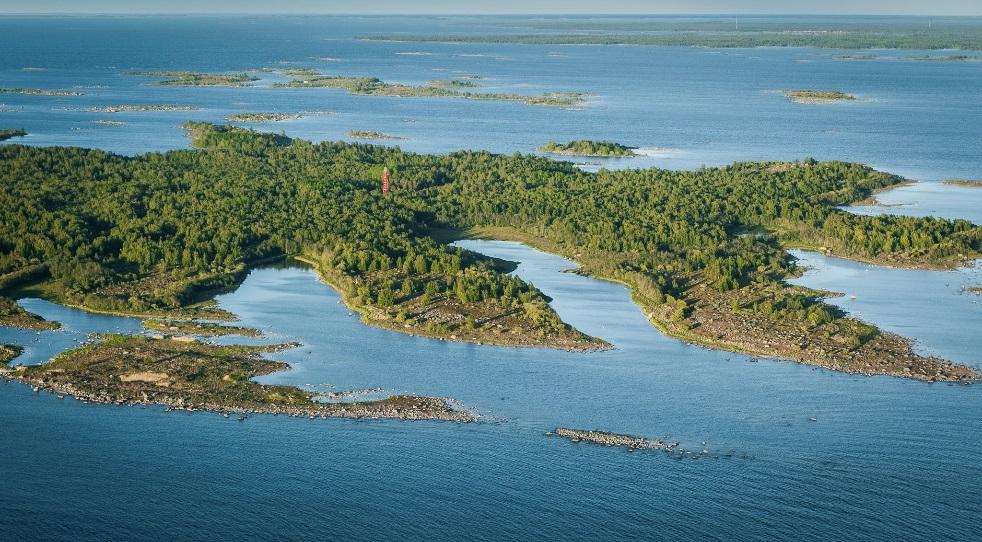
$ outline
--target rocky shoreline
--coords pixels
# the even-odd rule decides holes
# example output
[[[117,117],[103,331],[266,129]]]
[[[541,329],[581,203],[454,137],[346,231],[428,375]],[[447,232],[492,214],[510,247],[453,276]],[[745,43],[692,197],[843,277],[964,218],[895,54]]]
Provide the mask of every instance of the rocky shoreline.
[[[91,344],[66,352],[39,366],[0,366],[0,378],[28,384],[37,393],[45,391],[64,397],[71,396],[85,403],[150,406],[159,405],[171,410],[216,412],[225,416],[238,415],[241,420],[250,414],[285,415],[289,417],[420,420],[467,422],[478,421],[478,416],[465,410],[454,409],[448,399],[402,394],[369,401],[318,402],[318,394],[288,386],[265,385],[252,381],[254,377],[285,369],[288,365],[260,357],[260,353],[293,348],[297,343],[255,347],[210,345],[190,339],[185,340],[118,335],[102,335],[102,342]]]
[[[49,392],[63,398],[68,395],[83,403],[103,404],[122,406],[163,406],[165,411],[212,412],[225,416],[238,415],[242,419],[249,415],[267,415],[317,419],[341,418],[356,419],[392,419],[406,421],[432,420],[465,423],[478,421],[479,417],[469,412],[452,409],[445,399],[412,395],[396,395],[381,401],[362,403],[355,402],[349,403],[340,402],[301,406],[259,405],[237,405],[191,402],[179,397],[164,397],[141,399],[133,399],[115,395],[110,390],[90,391],[84,390],[71,383],[58,383],[19,377],[16,370],[0,369],[0,379],[18,382],[31,386],[34,393]]]

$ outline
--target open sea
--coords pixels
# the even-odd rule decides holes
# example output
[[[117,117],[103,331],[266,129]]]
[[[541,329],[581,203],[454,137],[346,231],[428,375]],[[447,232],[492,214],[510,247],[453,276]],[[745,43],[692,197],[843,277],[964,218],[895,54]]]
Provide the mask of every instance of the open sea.
[[[260,378],[263,382],[445,396],[494,419],[487,423],[314,420],[255,415],[241,423],[213,414],[87,404],[0,383],[0,540],[374,540],[684,539],[727,540],[978,540],[982,531],[982,386],[930,384],[887,377],[857,377],[779,360],[761,360],[681,343],[650,326],[623,286],[563,272],[576,264],[511,242],[463,241],[465,248],[521,263],[515,273],[542,289],[565,321],[616,346],[613,350],[586,354],[444,342],[364,326],[305,266],[293,265],[259,268],[218,302],[274,342],[296,340],[304,346],[272,355],[292,369]],[[222,122],[230,114],[248,112],[309,113],[300,120],[248,125],[313,140],[345,139],[347,130],[375,130],[406,138],[392,143],[413,151],[442,153],[464,148],[528,153],[549,140],[607,139],[648,149],[640,159],[582,159],[582,166],[695,168],[746,160],[834,159],[856,161],[921,181],[878,197],[886,205],[852,209],[982,220],[982,189],[942,184],[941,179],[982,179],[982,62],[911,62],[901,57],[946,52],[876,51],[888,59],[852,62],[836,58],[856,51],[800,48],[732,49],[375,42],[357,39],[371,34],[511,32],[522,20],[438,17],[1,17],[0,22],[0,87],[76,90],[84,96],[0,95],[0,128],[24,127],[30,134],[5,143],[95,147],[129,155],[189,147],[180,124],[187,120]],[[963,289],[982,285],[979,266],[945,272],[890,269],[796,251],[810,270],[795,282],[847,294],[830,300],[858,317],[915,339],[918,349],[982,369],[982,298]],[[557,91],[589,92],[585,106],[569,109],[461,99],[352,96],[339,89],[270,89],[282,76],[262,68],[310,67],[328,74],[372,76],[409,85],[476,75],[483,91],[530,94]],[[20,363],[41,363],[99,331],[140,332],[140,320],[89,314],[37,299],[24,299],[25,308],[64,324],[60,331],[36,333],[0,327],[0,340],[25,346]],[[679,440],[685,457],[576,444],[544,435],[558,425]],[[162,88],[125,72],[146,70],[255,71],[262,79],[248,88]],[[792,88],[830,88],[858,95],[858,101],[832,105],[793,105],[780,92]],[[89,108],[136,104],[193,106],[194,111],[90,112]]]

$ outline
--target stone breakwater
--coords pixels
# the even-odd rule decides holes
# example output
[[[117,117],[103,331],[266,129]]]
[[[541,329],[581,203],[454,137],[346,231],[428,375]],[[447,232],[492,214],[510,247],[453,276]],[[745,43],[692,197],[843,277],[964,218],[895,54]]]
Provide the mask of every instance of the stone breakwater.
[[[674,452],[678,446],[678,442],[670,442],[660,439],[652,440],[642,437],[612,433],[603,431],[584,430],[558,427],[552,432],[557,436],[576,442],[582,441],[609,447],[622,447],[632,450],[663,450],[667,452]]]

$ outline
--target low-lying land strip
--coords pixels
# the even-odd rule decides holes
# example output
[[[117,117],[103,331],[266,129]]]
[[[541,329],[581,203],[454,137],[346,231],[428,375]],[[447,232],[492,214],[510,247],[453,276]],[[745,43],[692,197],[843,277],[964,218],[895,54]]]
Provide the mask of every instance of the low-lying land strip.
[[[211,337],[232,335],[250,337],[259,337],[263,334],[258,330],[251,328],[218,324],[213,322],[205,322],[193,320],[180,320],[170,319],[148,318],[143,321],[143,327],[149,330],[157,331],[168,334],[195,335],[193,336]]]
[[[943,184],[959,186],[976,187],[982,187],[982,181],[978,180],[949,179],[944,181],[943,180]]]
[[[465,79],[455,79],[453,80],[432,80],[428,82],[429,85],[435,87],[464,88],[473,88],[480,87],[481,85],[471,80]]]
[[[585,94],[566,92],[551,92],[540,95],[529,95],[498,93],[485,93],[456,90],[456,85],[432,84],[417,86],[389,83],[373,77],[332,76],[321,75],[296,78],[288,82],[272,84],[274,88],[337,88],[347,90],[350,94],[363,95],[403,97],[450,97],[477,100],[515,101],[529,105],[554,106],[577,106],[585,103]]]
[[[611,447],[622,447],[632,450],[662,450],[670,453],[675,451],[678,446],[678,442],[669,442],[662,439],[652,440],[642,437],[612,433],[603,431],[587,430],[558,427],[551,433],[574,442],[584,442]]]
[[[49,321],[24,309],[12,299],[0,295],[0,326],[21,328],[40,331],[58,329],[61,325],[56,322]]]
[[[905,57],[901,60],[915,61],[938,62],[972,62],[982,60],[982,57],[974,55],[953,55],[941,56],[920,55],[916,56],[911,56]]]
[[[0,129],[0,141],[4,141],[16,137],[22,137],[27,135],[27,132],[22,128],[18,128],[16,129]]]
[[[559,143],[551,141],[540,147],[538,151],[561,155],[591,157],[625,157],[636,156],[635,148],[626,146],[618,143],[605,141],[575,140],[564,143]]]
[[[0,343],[0,366],[4,365],[20,355],[23,349],[17,345]]]
[[[982,24],[938,23],[927,29],[920,23],[902,23],[882,24],[877,22],[844,24],[831,22],[740,21],[738,31],[734,31],[733,21],[591,21],[570,19],[562,21],[548,21],[521,25],[539,32],[509,34],[491,33],[467,34],[406,34],[362,36],[367,40],[403,42],[476,43],[497,43],[543,45],[626,45],[668,47],[744,48],[751,47],[808,47],[842,49],[892,49],[925,50],[957,49],[971,51],[982,51]]]
[[[175,409],[200,410],[240,414],[261,413],[308,417],[387,418],[410,420],[442,420],[464,422],[476,420],[471,413],[452,409],[447,401],[439,398],[398,395],[375,401],[355,402],[318,402],[316,393],[289,386],[275,386],[256,383],[252,378],[288,368],[286,364],[262,358],[259,354],[297,345],[252,346],[217,346],[198,342],[119,335],[102,335],[99,342],[66,352],[40,366],[21,366],[3,369],[5,375],[28,384],[36,389],[74,396],[82,401],[117,404],[160,404]]]
[[[150,104],[152,105],[120,105],[93,107],[86,109],[90,112],[107,113],[134,112],[159,111],[193,111],[199,109],[195,106],[173,105]]]
[[[161,78],[151,84],[158,86],[186,86],[209,87],[241,87],[258,80],[258,77],[244,73],[229,74],[225,73],[206,73],[186,71],[151,71],[147,72],[129,72],[124,75]]]
[[[58,97],[77,96],[82,96],[83,92],[75,91],[43,89],[22,88],[0,88],[0,94],[16,94],[42,96]]]
[[[348,137],[360,139],[381,140],[402,140],[406,138],[391,135],[376,131],[350,130],[345,133]]]
[[[303,114],[297,113],[283,113],[261,112],[259,113],[239,113],[228,115],[227,120],[234,122],[256,123],[285,121],[290,120],[297,120],[303,118]]]
[[[800,104],[828,104],[846,101],[853,101],[857,99],[855,96],[839,91],[819,90],[788,90],[783,93],[792,102]]]

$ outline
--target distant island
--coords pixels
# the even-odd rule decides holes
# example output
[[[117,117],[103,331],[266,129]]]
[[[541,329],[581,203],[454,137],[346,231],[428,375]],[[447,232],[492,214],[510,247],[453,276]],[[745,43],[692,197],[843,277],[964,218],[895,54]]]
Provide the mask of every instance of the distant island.
[[[16,137],[22,137],[27,135],[27,132],[22,128],[18,128],[16,129],[0,129],[0,141],[4,141]]]
[[[788,90],[783,93],[788,99],[795,103],[802,104],[828,104],[846,101],[853,101],[857,99],[855,96],[839,91],[825,90]]]
[[[345,133],[348,137],[361,139],[382,140],[402,140],[406,138],[386,134],[381,132],[374,131],[350,130]]]
[[[790,360],[856,374],[897,376],[926,381],[971,381],[980,377],[975,369],[915,352],[909,340],[851,317],[822,300],[828,294],[788,283],[801,271],[787,249],[805,248],[850,259],[897,266],[948,269],[982,257],[982,228],[963,220],[852,214],[840,208],[906,180],[861,165],[841,162],[745,162],[691,171],[669,171],[655,168],[592,173],[565,162],[534,155],[503,155],[469,151],[437,155],[415,154],[391,147],[338,142],[315,143],[229,126],[187,123],[194,149],[125,157],[91,149],[0,145],[0,171],[7,188],[0,197],[0,295],[41,297],[89,310],[168,317],[214,310],[197,304],[241,282],[252,265],[287,256],[307,261],[365,323],[396,331],[455,341],[587,351],[610,346],[564,323],[541,291],[510,273],[515,265],[445,244],[461,238],[488,238],[517,241],[575,260],[582,274],[625,283],[650,322],[669,335],[710,347]],[[65,232],[64,217],[86,217],[95,213],[101,221]],[[102,195],[126,190],[134,199],[125,207]],[[383,167],[389,168],[391,191],[383,196],[379,187]],[[182,220],[182,209],[195,208],[197,221]],[[56,199],[37,197],[41,193],[61,195]],[[140,212],[152,204],[161,212]]]
[[[231,74],[223,73],[205,73],[186,71],[149,71],[145,72],[128,72],[124,75],[160,78],[164,78],[151,84],[161,86],[217,87],[241,87],[258,80],[258,77],[244,73]]]
[[[421,34],[363,35],[358,39],[410,43],[477,43],[551,45],[623,45],[665,47],[743,48],[764,47],[807,47],[841,49],[963,50],[968,51],[982,51],[982,27],[955,22],[934,21],[930,30],[915,21],[885,25],[874,21],[841,23],[833,21],[815,21],[799,22],[761,19],[740,21],[737,28],[733,21],[684,20],[680,19],[642,20],[626,18],[619,20],[593,20],[571,18],[562,20],[517,21],[509,27],[522,29],[515,33],[503,34],[492,32],[441,34]]]
[[[172,105],[115,105],[111,106],[106,106],[92,107],[87,109],[88,112],[107,113],[134,112],[161,111],[193,111],[199,109],[194,106]]]
[[[476,100],[514,101],[529,105],[546,106],[573,106],[582,105],[585,101],[585,94],[568,92],[550,92],[535,96],[515,94],[469,92],[447,87],[467,86],[471,85],[449,85],[442,82],[433,82],[424,86],[416,86],[388,83],[373,77],[328,76],[322,75],[297,78],[287,82],[273,83],[273,88],[337,88],[347,90],[350,94],[380,96],[405,97],[449,97]]]
[[[481,85],[471,80],[457,79],[453,80],[432,80],[428,82],[429,85],[435,87],[462,88],[471,88],[480,87]]]
[[[82,96],[84,93],[77,91],[51,90],[45,89],[17,88],[0,88],[0,94],[17,94],[43,96],[59,97],[76,96]]]
[[[948,179],[950,180],[944,180],[942,184],[951,185],[973,187],[982,187],[982,181],[978,180]]]
[[[228,115],[227,120],[234,122],[256,123],[275,122],[301,119],[304,115],[297,113],[283,113],[261,112],[259,113],[240,113]]]
[[[288,368],[286,364],[261,358],[258,354],[294,347],[296,344],[265,346],[219,346],[182,338],[155,338],[119,335],[100,335],[100,342],[72,350],[43,365],[9,369],[0,365],[0,375],[27,383],[36,389],[73,396],[85,402],[121,404],[164,405],[171,409],[212,411],[239,415],[241,421],[247,414],[258,413],[308,417],[385,418],[420,420],[472,421],[476,418],[468,412],[455,410],[443,399],[405,395],[395,395],[381,400],[358,402],[321,402],[317,393],[289,386],[275,386],[256,383],[251,378]],[[8,345],[0,348],[0,359],[10,356]]]
[[[553,154],[574,156],[593,157],[628,157],[637,155],[634,151],[635,148],[626,146],[618,143],[605,141],[575,140],[565,143],[559,143],[551,141],[538,148],[539,151]]]
[[[940,62],[970,62],[979,61],[981,57],[974,55],[953,55],[941,56],[920,55],[916,56],[911,56],[903,57],[902,60],[913,61]]]

